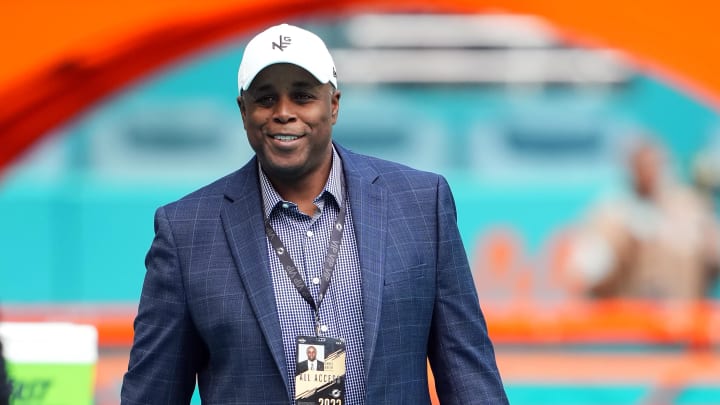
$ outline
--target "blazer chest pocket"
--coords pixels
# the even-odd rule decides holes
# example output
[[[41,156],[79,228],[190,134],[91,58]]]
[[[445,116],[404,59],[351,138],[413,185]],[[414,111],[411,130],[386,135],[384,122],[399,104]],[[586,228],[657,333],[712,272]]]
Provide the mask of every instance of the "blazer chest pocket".
[[[423,264],[419,264],[406,269],[402,269],[397,271],[390,271],[386,270],[384,277],[384,285],[393,285],[399,283],[406,282],[410,283],[414,280],[424,277],[424,271],[426,266]]]

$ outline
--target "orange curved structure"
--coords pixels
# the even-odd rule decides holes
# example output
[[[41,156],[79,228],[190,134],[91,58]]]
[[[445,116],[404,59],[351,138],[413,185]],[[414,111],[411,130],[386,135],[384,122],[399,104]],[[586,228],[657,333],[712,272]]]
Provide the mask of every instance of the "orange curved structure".
[[[392,0],[339,0],[332,2],[317,0],[234,1],[230,0],[211,0],[200,2],[189,0],[128,1],[110,4],[85,0],[62,2],[42,0],[33,2],[9,2],[0,7],[3,62],[0,66],[0,158],[0,170],[43,135],[109,94],[172,61],[227,38],[249,33],[269,24],[306,15],[324,15],[330,18],[358,12],[451,12],[472,13],[496,11],[538,15],[556,25],[570,40],[589,45],[600,44],[622,49],[642,68],[684,88],[699,99],[720,110],[720,41],[715,40],[714,16],[718,15],[720,4],[709,1],[690,0],[681,4],[673,2],[607,0],[602,2],[580,2],[569,0]]]

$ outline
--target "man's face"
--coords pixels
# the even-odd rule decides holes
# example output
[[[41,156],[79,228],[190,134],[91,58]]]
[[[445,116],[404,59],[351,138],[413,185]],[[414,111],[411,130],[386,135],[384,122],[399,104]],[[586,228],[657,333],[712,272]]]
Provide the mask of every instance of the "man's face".
[[[631,172],[636,192],[641,196],[646,197],[651,197],[657,190],[661,182],[664,163],[664,158],[661,150],[656,147],[648,145],[649,146],[642,146],[633,154],[631,162]]]
[[[307,357],[309,361],[314,361],[316,358],[316,350],[313,346],[309,346],[311,347],[308,347],[306,353],[307,353]]]
[[[296,180],[307,176],[325,168],[329,170],[329,163],[331,159],[331,140],[332,126],[336,123],[339,104],[340,93],[329,84],[322,84],[308,72],[292,64],[276,64],[263,69],[254,79],[249,89],[238,98],[244,125],[250,145],[257,155],[264,170],[272,180]]]

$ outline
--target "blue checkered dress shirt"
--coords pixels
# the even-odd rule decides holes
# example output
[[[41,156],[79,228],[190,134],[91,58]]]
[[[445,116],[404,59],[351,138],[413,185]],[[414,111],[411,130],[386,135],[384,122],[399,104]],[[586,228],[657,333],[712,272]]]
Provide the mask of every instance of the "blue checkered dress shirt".
[[[281,239],[295,264],[302,274],[316,302],[319,294],[319,281],[332,227],[337,218],[342,197],[347,194],[342,181],[343,172],[341,159],[333,147],[332,166],[328,180],[322,192],[313,200],[318,209],[312,218],[300,211],[295,203],[283,200],[263,172],[259,170],[265,216]],[[320,321],[328,330],[321,335],[344,339],[346,343],[346,390],[345,403],[349,405],[364,403],[366,389],[364,383],[363,344],[361,272],[351,211],[346,200],[346,225],[343,233],[341,249],[328,290],[320,308]],[[302,335],[315,336],[314,311],[291,283],[269,241],[267,247],[276,302],[281,329],[291,395],[294,395],[297,358],[296,337]]]

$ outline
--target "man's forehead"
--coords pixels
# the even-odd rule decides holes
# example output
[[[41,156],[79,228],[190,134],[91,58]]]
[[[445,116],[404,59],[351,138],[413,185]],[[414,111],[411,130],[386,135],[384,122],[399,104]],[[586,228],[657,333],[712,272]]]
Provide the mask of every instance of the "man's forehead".
[[[282,63],[284,64],[279,64],[271,65],[261,70],[252,82],[248,90],[253,89],[258,90],[268,88],[276,88],[282,86],[302,87],[306,88],[315,87],[322,85],[313,75],[304,69],[295,65]]]

